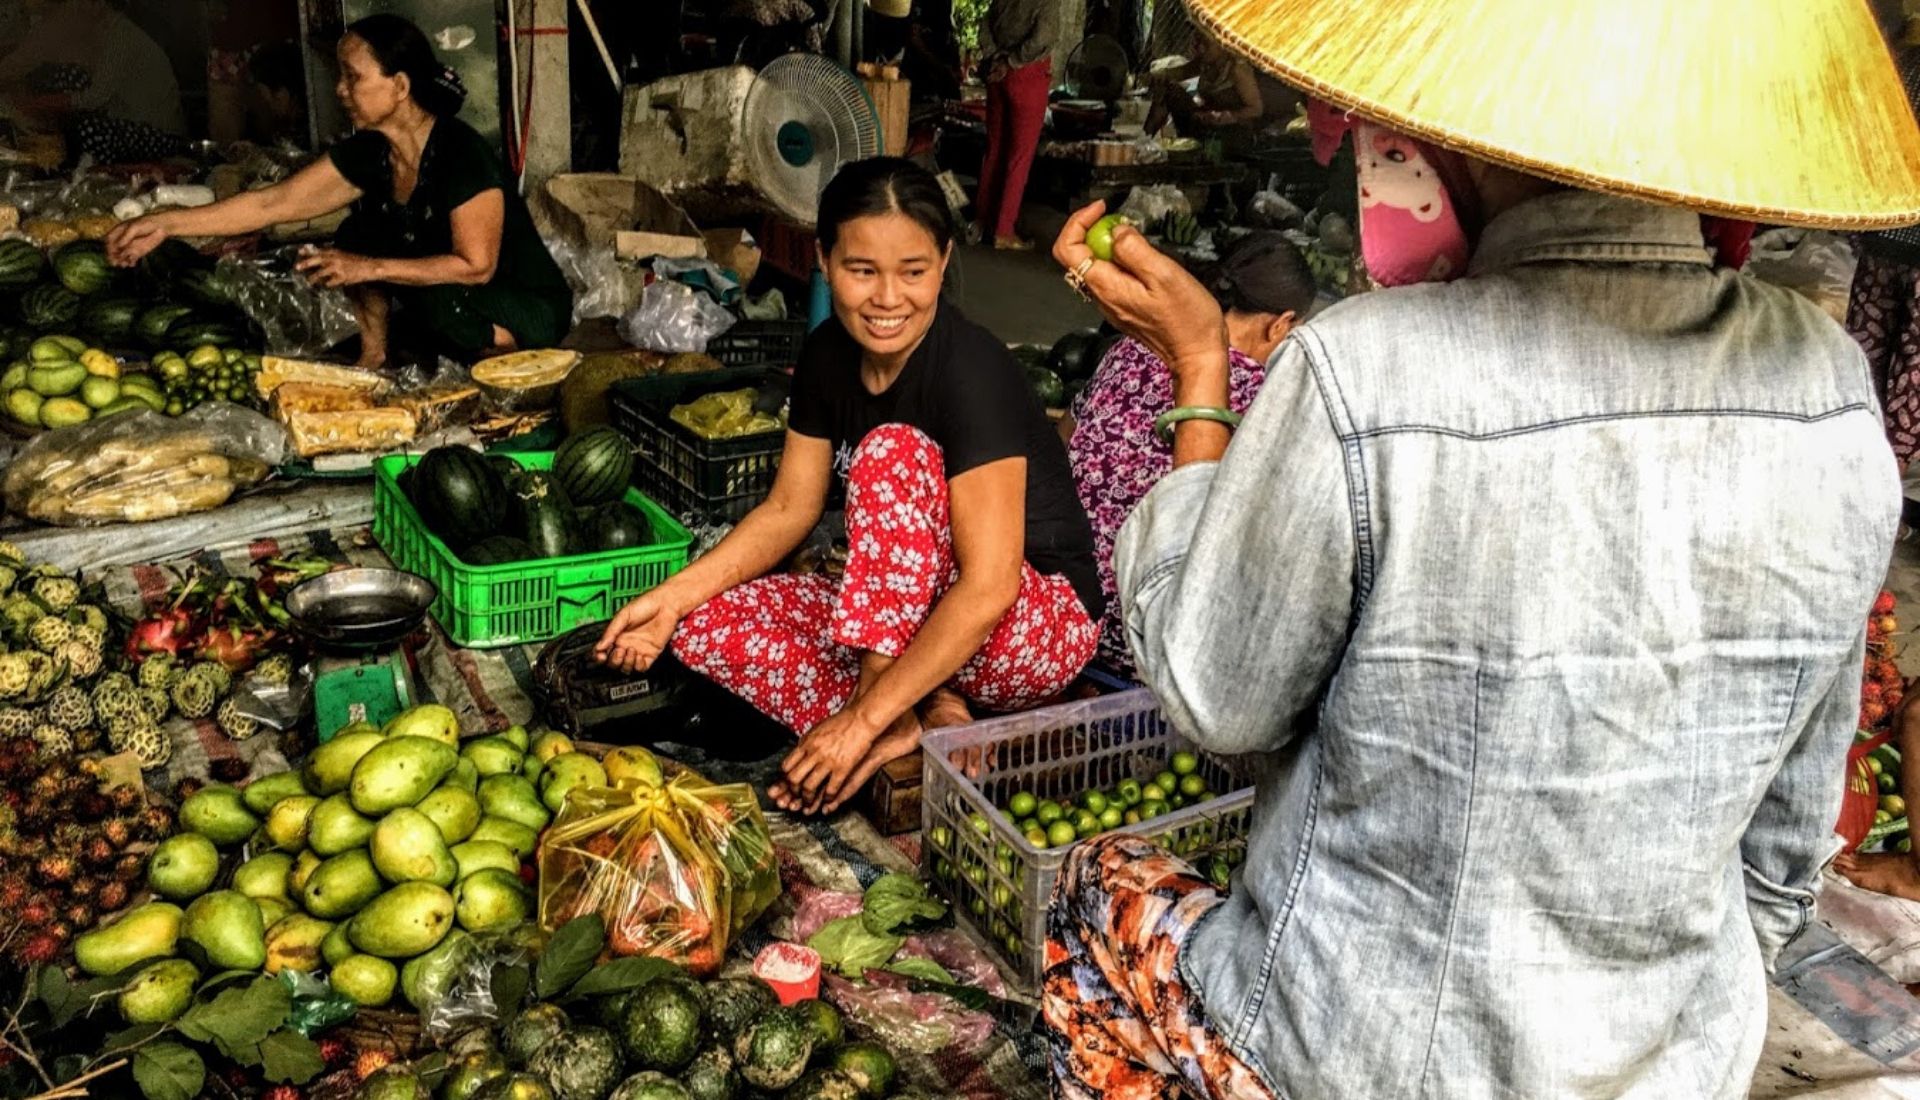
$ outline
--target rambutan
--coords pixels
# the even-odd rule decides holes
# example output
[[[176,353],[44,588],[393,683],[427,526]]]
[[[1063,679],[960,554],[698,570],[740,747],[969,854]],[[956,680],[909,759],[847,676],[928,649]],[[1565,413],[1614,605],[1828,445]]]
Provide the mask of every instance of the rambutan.
[[[19,962],[26,965],[43,964],[51,962],[59,957],[64,947],[63,942],[46,930],[27,936],[16,950],[16,956]]]
[[[292,1085],[279,1085],[269,1089],[261,1095],[261,1100],[303,1100],[303,1095],[300,1089]]]
[[[63,855],[48,855],[40,859],[35,865],[35,876],[40,882],[50,885],[64,884],[73,880],[76,871],[74,860],[70,857]]]
[[[177,802],[184,803],[206,786],[205,781],[197,777],[190,776],[180,779],[176,786],[175,795]]]
[[[141,790],[133,786],[124,785],[108,791],[108,797],[117,813],[128,814],[140,808],[142,804]]]
[[[322,1037],[318,1042],[319,1052],[325,1066],[329,1069],[336,1069],[347,1064],[353,1057],[353,1048],[346,1040],[335,1036]]]
[[[251,770],[251,764],[246,760],[236,757],[224,757],[211,762],[209,769],[211,777],[217,781],[230,784],[238,783],[246,779]]]
[[[354,1059],[353,1071],[356,1081],[363,1082],[381,1069],[393,1063],[396,1059],[390,1051],[373,1049],[360,1051]]]
[[[110,913],[125,907],[129,899],[129,889],[126,883],[116,881],[110,881],[101,885],[95,899],[98,910],[103,913]]]
[[[103,824],[101,834],[107,843],[115,850],[124,849],[132,840],[132,829],[129,823],[123,819],[116,818],[109,820]]]
[[[140,815],[136,824],[136,831],[146,839],[159,839],[171,833],[174,823],[174,815],[163,806],[148,806]]]
[[[66,908],[62,915],[64,920],[78,930],[83,930],[91,927],[97,918],[97,914],[91,905],[83,903],[75,903]]]
[[[121,883],[132,883],[142,878],[145,872],[145,857],[137,854],[128,854],[122,856],[114,865],[112,875],[114,880]]]
[[[1873,614],[1877,616],[1883,616],[1891,614],[1895,609],[1896,603],[1895,598],[1891,592],[1882,590],[1878,595],[1873,606]]]
[[[106,796],[96,791],[87,791],[74,800],[74,813],[79,820],[85,823],[96,823],[107,817],[112,811],[111,802]]]
[[[81,859],[87,866],[97,868],[104,867],[112,863],[118,855],[117,848],[103,835],[92,837],[81,849]]]

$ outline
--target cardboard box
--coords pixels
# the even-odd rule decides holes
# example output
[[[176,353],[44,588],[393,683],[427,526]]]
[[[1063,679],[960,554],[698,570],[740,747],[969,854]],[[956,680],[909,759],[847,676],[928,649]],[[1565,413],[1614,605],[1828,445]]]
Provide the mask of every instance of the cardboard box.
[[[706,244],[697,226],[680,207],[644,181],[614,173],[570,173],[553,176],[545,185],[534,208],[536,220],[548,231],[577,245],[595,248],[611,247],[620,259],[638,259],[658,255],[674,258],[706,257]]]
[[[707,257],[718,266],[731,270],[738,274],[743,285],[750,283],[760,267],[762,259],[762,250],[748,230],[736,228],[709,229],[703,233]]]
[[[905,80],[863,79],[862,83],[873,103],[881,123],[882,151],[889,156],[904,156],[907,148],[909,126],[910,82]]]

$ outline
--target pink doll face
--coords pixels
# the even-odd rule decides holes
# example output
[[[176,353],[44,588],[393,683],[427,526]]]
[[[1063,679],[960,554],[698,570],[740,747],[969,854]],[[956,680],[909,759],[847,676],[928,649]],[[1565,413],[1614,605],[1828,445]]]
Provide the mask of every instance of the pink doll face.
[[[1361,152],[1365,159],[1361,167],[1361,202],[1364,207],[1385,206],[1406,211],[1418,222],[1433,222],[1442,216],[1446,207],[1444,187],[1438,175],[1413,142],[1395,134],[1377,130],[1367,137]]]

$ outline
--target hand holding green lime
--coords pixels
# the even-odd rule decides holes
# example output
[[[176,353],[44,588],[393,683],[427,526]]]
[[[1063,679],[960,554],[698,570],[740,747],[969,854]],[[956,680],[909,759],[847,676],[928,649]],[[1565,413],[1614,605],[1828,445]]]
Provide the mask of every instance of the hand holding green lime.
[[[1110,262],[1113,258],[1113,235],[1116,228],[1123,224],[1132,224],[1129,218],[1118,214],[1109,214],[1098,219],[1089,230],[1085,239],[1085,243],[1096,259]]]

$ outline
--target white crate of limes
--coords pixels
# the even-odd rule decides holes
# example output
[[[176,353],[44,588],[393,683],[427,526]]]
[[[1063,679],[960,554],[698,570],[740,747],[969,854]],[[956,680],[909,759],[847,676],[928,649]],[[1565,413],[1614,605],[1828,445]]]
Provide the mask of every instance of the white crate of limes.
[[[923,865],[936,887],[954,903],[956,914],[1028,981],[1039,980],[1048,895],[1072,844],[1112,829],[1141,834],[1196,862],[1201,872],[1222,886],[1240,857],[1251,818],[1253,773],[1247,760],[1201,753],[1168,728],[1149,691],[1139,689],[929,733],[923,738]]]
[[[1878,803],[1873,826],[1860,846],[1863,851],[1880,850],[1910,852],[1912,847],[1906,798],[1899,788],[1901,754],[1889,743],[1877,748],[1865,758],[1866,765],[1873,775],[1878,788]]]

